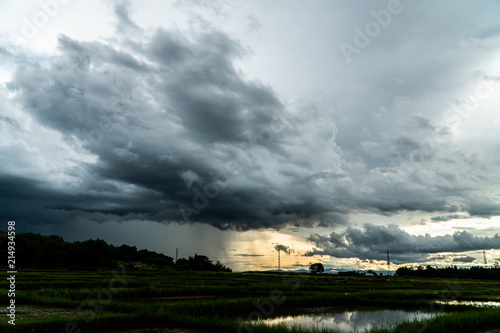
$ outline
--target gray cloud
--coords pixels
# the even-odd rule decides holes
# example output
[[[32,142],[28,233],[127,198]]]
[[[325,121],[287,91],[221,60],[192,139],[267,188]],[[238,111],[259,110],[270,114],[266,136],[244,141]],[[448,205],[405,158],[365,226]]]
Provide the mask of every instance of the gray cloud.
[[[500,249],[500,234],[490,237],[477,237],[466,231],[456,232],[452,235],[438,236],[431,236],[427,234],[423,236],[410,235],[396,225],[380,226],[369,224],[365,224],[363,229],[348,228],[345,232],[339,233],[332,232],[329,236],[323,236],[316,234],[310,236],[308,240],[317,246],[314,250],[307,252],[305,256],[322,255],[329,255],[340,258],[352,258],[382,260],[386,259],[386,251],[389,250],[391,255],[391,261],[398,264],[414,262],[423,262],[429,260],[429,254],[444,252],[460,252],[487,249]]]
[[[130,17],[130,13],[131,9],[130,8],[131,4],[129,0],[118,0],[114,5],[114,12],[117,19],[118,19],[117,30],[123,32],[130,32],[134,30],[141,30]]]
[[[132,19],[128,1],[121,1],[115,7],[118,34],[108,41],[80,41],[64,35],[59,38],[59,55],[31,57],[0,48],[0,53],[15,64],[16,70],[7,87],[0,87],[2,95],[15,97],[1,99],[1,110],[14,105],[40,129],[61,137],[68,166],[54,163],[53,170],[20,176],[5,169],[2,173],[0,196],[8,203],[2,211],[3,217],[31,223],[62,223],[70,219],[102,221],[136,219],[164,222],[203,222],[222,229],[249,229],[348,225],[351,213],[370,213],[390,215],[408,211],[440,213],[432,221],[446,221],[461,213],[484,217],[499,215],[497,166],[478,152],[458,146],[452,140],[452,126],[443,120],[443,112],[454,100],[444,101],[434,95],[456,96],[448,85],[457,77],[455,66],[477,74],[476,65],[462,59],[464,48],[482,60],[495,29],[483,26],[482,30],[454,29],[464,14],[452,9],[453,28],[443,29],[445,36],[429,42],[428,35],[418,35],[421,19],[411,19],[406,27],[413,37],[411,45],[406,45],[406,38],[399,40],[405,47],[395,47],[403,30],[396,20],[347,70],[343,62],[336,68],[345,80],[324,82],[335,91],[330,97],[337,105],[332,112],[316,101],[298,100],[285,101],[271,86],[249,77],[235,63],[252,56],[247,46],[209,24],[199,31],[190,32],[161,28],[151,31],[142,30]],[[30,132],[22,122],[4,111],[0,116],[0,124],[6,133]],[[363,22],[359,5],[341,5],[350,17],[339,21],[352,36],[352,22]],[[416,4],[400,15],[440,13],[435,4],[424,7]],[[30,168],[39,171],[35,153],[28,141],[22,151]],[[199,9],[204,5],[216,12],[233,10],[227,6],[204,1],[185,5]],[[254,16],[265,32],[265,18]],[[21,162],[12,143],[12,159]],[[322,65],[313,72],[322,72],[331,65]],[[480,43],[480,52],[476,55],[475,42]],[[463,36],[462,49],[455,44]],[[410,55],[415,59],[410,67],[407,61]],[[443,63],[444,55],[455,60]],[[435,23],[441,20],[439,15],[431,17]],[[64,179],[63,186],[52,178]],[[301,80],[300,76],[291,76],[289,80]],[[363,7],[363,12],[369,13],[372,8]],[[494,142],[489,149],[496,152]]]
[[[279,244],[274,244],[274,249],[278,251],[281,251],[287,254],[290,254],[294,252],[294,250],[289,247],[285,245]]]
[[[303,268],[308,269],[310,265],[311,264],[302,264],[298,262],[297,262],[292,265],[291,266],[291,267],[296,268]]]
[[[447,215],[431,217],[431,221],[436,222],[444,222],[449,221],[455,219],[469,219],[470,217],[462,215],[456,214],[449,214],[451,215]]]
[[[293,162],[294,152],[288,150],[289,143],[282,139],[301,130],[288,123],[281,103],[270,88],[258,82],[247,80],[233,68],[232,60],[243,53],[239,44],[220,32],[209,32],[190,40],[178,33],[157,30],[144,44],[128,43],[135,52],[96,42],[78,42],[62,35],[59,41],[61,55],[47,60],[48,66],[28,63],[18,69],[8,88],[17,94],[16,101],[42,125],[59,132],[76,148],[85,150],[97,158],[97,163],[82,165],[84,172],[80,177],[81,187],[66,189],[73,195],[59,201],[60,194],[43,198],[59,204],[38,208],[78,212],[90,218],[99,214],[117,217],[129,215],[157,221],[201,221],[222,228],[244,229],[266,227],[276,228],[288,223],[307,226],[313,216],[322,215],[321,221],[327,221],[332,208],[310,193],[314,174]],[[188,171],[198,180],[191,187],[182,177]],[[289,184],[282,189],[269,176],[273,174],[282,175],[279,183]],[[5,212],[19,218],[17,210]],[[262,129],[268,130],[269,135],[262,138]],[[282,169],[278,165],[279,161],[288,161]],[[325,173],[319,178],[330,177]]]
[[[471,262],[475,261],[475,258],[470,256],[463,256],[465,257],[461,257],[453,258],[453,262],[472,263]]]

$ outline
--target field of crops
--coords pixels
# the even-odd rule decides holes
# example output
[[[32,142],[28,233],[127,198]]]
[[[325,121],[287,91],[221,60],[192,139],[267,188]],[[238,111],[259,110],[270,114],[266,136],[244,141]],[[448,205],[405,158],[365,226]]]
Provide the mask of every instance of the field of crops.
[[[272,317],[314,309],[356,309],[360,308],[403,309],[444,312],[441,316],[420,322],[402,323],[393,328],[372,330],[378,332],[475,332],[480,330],[500,327],[500,308],[479,308],[468,305],[449,305],[445,302],[457,300],[500,301],[500,281],[474,280],[414,279],[390,277],[341,277],[329,275],[304,275],[268,273],[233,273],[158,271],[82,271],[33,270],[18,272],[15,295],[16,307],[15,326],[8,323],[9,317],[6,308],[10,299],[5,291],[8,287],[7,281],[3,280],[1,299],[4,319],[1,323],[1,332],[130,332],[141,329],[161,328],[163,332],[303,332],[299,329],[291,329],[284,327],[271,327],[248,322],[255,319]]]

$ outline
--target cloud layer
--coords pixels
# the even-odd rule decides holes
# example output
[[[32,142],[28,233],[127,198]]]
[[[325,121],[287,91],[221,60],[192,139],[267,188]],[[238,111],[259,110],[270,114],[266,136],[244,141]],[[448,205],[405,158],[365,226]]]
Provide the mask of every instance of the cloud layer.
[[[498,29],[486,13],[468,23],[461,20],[462,12],[452,11],[451,28],[443,28],[443,38],[428,42],[428,32],[419,34],[410,20],[403,30],[396,19],[348,66],[332,54],[329,62],[315,63],[313,79],[324,80],[320,74],[332,67],[340,74],[323,85],[336,105],[333,111],[317,100],[283,97],[271,86],[251,77],[237,65],[253,56],[247,45],[209,24],[189,31],[161,28],[146,30],[134,22],[126,1],[116,6],[117,32],[113,38],[85,41],[61,34],[57,55],[29,54],[7,43],[0,50],[4,62],[15,69],[11,81],[0,87],[0,124],[4,137],[0,149],[6,161],[0,170],[0,219],[16,219],[29,224],[77,221],[144,220],[161,222],[206,223],[222,229],[246,230],[263,228],[347,226],[352,213],[396,214],[408,211],[436,213],[435,222],[470,216],[492,217],[500,214],[497,141],[468,133],[496,133],[491,125],[497,122],[495,98],[484,84],[497,84],[499,75],[487,67],[499,46]],[[496,238],[476,239],[466,232],[449,236],[416,238],[393,226],[381,230],[369,225],[365,231],[349,228],[344,235],[332,233],[330,237],[310,236],[322,253],[332,250],[341,257],[379,258],[369,233],[392,242],[402,261],[423,258],[425,252],[434,253],[442,240],[450,250],[464,251],[470,241],[497,246]],[[415,5],[400,14],[414,13],[418,24],[431,13],[433,23],[447,7],[441,4]],[[342,20],[342,38],[353,35],[352,24],[365,21],[357,5],[341,5],[351,20]],[[477,92],[486,97],[479,108],[491,124],[486,124],[462,107],[468,96]],[[474,85],[452,85],[457,76],[472,81]],[[311,60],[316,51],[305,50],[302,58]],[[415,243],[409,247],[396,240],[400,237]],[[303,79],[289,69],[290,81]],[[411,33],[410,43],[401,31]],[[476,30],[478,20],[486,23]],[[363,8],[365,14],[373,8]]]
[[[466,231],[456,232],[452,235],[438,236],[431,236],[427,234],[423,236],[410,235],[398,226],[393,224],[386,226],[379,226],[371,224],[365,224],[363,229],[349,228],[344,232],[339,233],[333,232],[328,236],[324,236],[316,234],[310,236],[308,240],[316,246],[314,250],[307,252],[305,256],[322,255],[328,255],[340,258],[355,258],[373,260],[386,260],[386,251],[390,251],[391,262],[398,264],[417,262],[424,262],[429,260],[429,255],[444,252],[455,252],[500,249],[500,233],[490,237],[477,237]],[[472,262],[474,258],[467,256],[452,259],[457,262]]]
[[[272,89],[258,82],[246,79],[232,64],[234,59],[244,54],[243,47],[223,33],[214,31],[188,37],[182,34],[159,29],[140,42],[126,39],[115,45],[92,42],[80,42],[64,36],[59,39],[60,56],[46,58],[43,64],[28,61],[19,66],[7,88],[16,95],[15,102],[41,126],[57,132],[72,149],[87,153],[91,161],[80,165],[76,181],[67,184],[61,193],[39,179],[4,177],[4,200],[12,203],[12,209],[4,211],[5,216],[30,219],[41,213],[57,220],[58,212],[82,214],[94,219],[117,218],[139,218],[165,222],[188,222],[201,221],[222,228],[245,229],[267,227],[279,228],[283,224],[299,221],[298,214],[305,212],[309,216],[328,216],[333,211],[327,201],[322,202],[322,184],[317,184],[317,179],[337,177],[338,158],[334,141],[334,124],[320,119],[290,119]],[[34,215],[20,213],[19,205],[8,184],[18,180],[25,190],[32,189]],[[305,151],[318,154],[318,161],[309,161]],[[11,129],[17,125],[6,118],[3,123]]]

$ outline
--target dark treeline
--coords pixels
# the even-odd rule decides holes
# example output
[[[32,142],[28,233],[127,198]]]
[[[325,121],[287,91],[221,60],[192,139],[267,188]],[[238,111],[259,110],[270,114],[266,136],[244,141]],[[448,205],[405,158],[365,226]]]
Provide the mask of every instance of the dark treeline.
[[[500,279],[500,269],[497,264],[492,267],[488,268],[480,266],[475,266],[468,268],[459,268],[456,266],[450,266],[442,268],[434,268],[430,266],[422,267],[424,266],[419,266],[415,269],[411,267],[402,267],[397,269],[396,274],[397,276],[420,277],[428,277],[451,278],[461,278],[484,279]]]
[[[15,248],[16,266],[20,268],[55,268],[78,269],[99,269],[112,268],[120,266],[135,269],[172,269],[214,271],[223,271],[228,272],[232,270],[218,262],[214,263],[206,256],[196,254],[188,259],[181,258],[175,263],[173,258],[156,252],[143,249],[139,250],[134,246],[123,245],[119,246],[110,245],[101,239],[72,242],[65,241],[62,237],[53,235],[48,236],[32,233],[23,233],[15,235]],[[0,231],[0,238],[3,253],[7,253],[7,242],[6,233]]]

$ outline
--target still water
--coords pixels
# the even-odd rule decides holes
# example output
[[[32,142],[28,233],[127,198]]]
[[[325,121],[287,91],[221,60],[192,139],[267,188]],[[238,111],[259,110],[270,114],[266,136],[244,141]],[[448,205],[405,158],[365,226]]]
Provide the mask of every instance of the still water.
[[[284,325],[288,327],[297,326],[308,329],[317,328],[323,328],[334,329],[343,332],[353,332],[362,331],[376,327],[390,327],[404,320],[423,319],[430,318],[437,315],[434,313],[430,313],[415,311],[412,312],[400,310],[384,310],[380,311],[347,311],[335,313],[320,313],[272,318],[259,321],[269,325]]]
[[[454,305],[467,305],[479,307],[500,307],[500,302],[496,301],[460,301],[454,300],[452,301],[437,301],[435,302],[439,304]]]

